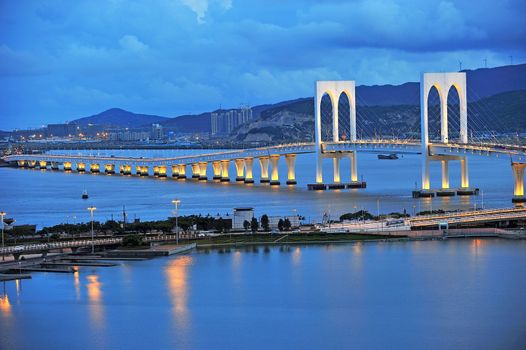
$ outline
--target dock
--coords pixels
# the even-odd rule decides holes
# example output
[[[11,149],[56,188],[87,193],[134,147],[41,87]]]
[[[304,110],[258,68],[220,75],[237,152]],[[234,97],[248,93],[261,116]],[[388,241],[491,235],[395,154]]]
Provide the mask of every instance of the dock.
[[[15,280],[26,279],[30,279],[32,278],[30,274],[0,274],[0,282],[10,281]]]
[[[121,258],[151,258],[155,257],[168,256],[188,252],[196,247],[196,243],[185,245],[159,245],[150,247],[146,249],[120,249],[109,251],[106,253],[108,257]]]

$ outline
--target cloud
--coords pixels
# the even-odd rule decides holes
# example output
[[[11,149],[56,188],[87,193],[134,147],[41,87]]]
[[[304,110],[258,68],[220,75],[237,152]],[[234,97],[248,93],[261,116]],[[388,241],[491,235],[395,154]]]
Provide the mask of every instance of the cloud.
[[[139,40],[136,36],[132,35],[124,35],[124,36],[120,38],[119,43],[122,48],[126,50],[137,52],[139,52],[144,51],[148,49],[148,46]]]
[[[249,1],[213,0],[151,0],[146,3],[115,0],[103,4],[87,0],[79,0],[74,3],[0,1],[0,116],[5,128],[31,125],[32,121],[57,122],[95,113],[107,108],[117,106],[135,111],[171,116],[190,112],[197,113],[223,106],[237,106],[241,103],[259,104],[312,95],[314,79],[354,79],[359,84],[394,84],[417,80],[421,71],[458,70],[458,60],[463,61],[463,69],[483,66],[482,58],[487,57],[489,66],[507,64],[512,54],[516,63],[526,61],[526,26],[522,24],[526,6],[524,0],[479,0],[475,7],[470,1],[378,0],[335,1],[301,0],[259,0]]]

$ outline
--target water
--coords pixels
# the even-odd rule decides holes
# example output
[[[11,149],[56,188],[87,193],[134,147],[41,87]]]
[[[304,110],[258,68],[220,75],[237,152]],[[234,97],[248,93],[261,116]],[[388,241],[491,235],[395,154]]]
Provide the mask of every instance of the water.
[[[326,349],[330,348],[425,349],[526,349],[526,299],[526,242],[489,239],[307,246],[291,246],[289,251],[272,246],[267,252],[260,246],[257,251],[232,249],[230,253],[200,250],[186,255],[135,262],[126,262],[115,268],[80,268],[77,274],[34,273],[32,280],[5,283],[4,290],[7,296],[0,305],[0,344],[2,349],[158,349],[176,348],[181,349]]]
[[[308,191],[306,184],[314,182],[314,154],[298,155],[296,169],[298,185],[294,187],[286,186],[286,167],[284,159],[280,160],[280,177],[282,184],[279,188],[257,184],[199,182],[190,180],[177,181],[170,178],[166,179],[98,175],[9,168],[0,168],[0,206],[20,224],[36,224],[40,227],[57,223],[89,221],[88,205],[97,206],[95,220],[122,219],[122,209],[124,204],[129,218],[139,217],[144,220],[163,219],[172,215],[172,199],[181,198],[181,214],[218,214],[232,213],[232,208],[240,206],[254,207],[257,215],[292,215],[296,213],[306,217],[306,221],[321,221],[324,212],[330,213],[331,218],[337,218],[344,213],[360,210],[362,207],[376,214],[378,205],[381,213],[405,210],[409,212],[441,208],[448,209],[467,209],[481,206],[483,200],[486,207],[510,207],[513,190],[513,179],[508,158],[469,157],[470,184],[483,190],[484,196],[425,199],[412,199],[411,194],[416,182],[420,183],[420,157],[415,155],[404,155],[401,159],[393,161],[377,159],[375,154],[360,153],[358,159],[359,176],[367,182],[367,189],[331,191]],[[70,151],[70,153],[82,153],[142,156],[171,156],[203,152],[202,150],[192,151],[111,150],[107,151]],[[452,188],[461,186],[458,161],[450,164],[450,184]],[[431,164],[432,187],[440,188],[440,163]],[[329,183],[332,176],[332,160],[324,160],[324,180]],[[348,160],[342,160],[342,182],[349,181],[350,165]],[[259,164],[255,160],[254,167],[255,181],[259,180]],[[84,189],[88,190],[90,197],[87,201],[80,198]],[[232,161],[229,173],[235,179],[235,169]],[[207,175],[211,178],[212,172],[209,164]],[[54,151],[62,154],[66,151]]]

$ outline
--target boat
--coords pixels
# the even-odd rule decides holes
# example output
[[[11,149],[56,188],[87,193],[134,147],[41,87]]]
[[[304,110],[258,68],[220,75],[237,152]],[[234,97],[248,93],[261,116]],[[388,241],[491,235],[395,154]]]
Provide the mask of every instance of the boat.
[[[89,198],[87,190],[84,190],[81,197],[83,199],[87,199]]]
[[[397,155],[398,154],[393,153],[392,154],[386,155],[380,154],[378,155],[378,159],[385,159],[394,160],[399,159]]]

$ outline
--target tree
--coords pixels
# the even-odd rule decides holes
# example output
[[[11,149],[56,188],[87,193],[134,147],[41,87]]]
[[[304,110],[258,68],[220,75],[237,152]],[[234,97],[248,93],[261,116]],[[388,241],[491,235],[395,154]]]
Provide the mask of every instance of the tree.
[[[251,228],[251,223],[247,220],[246,219],[243,223],[243,228],[244,226],[245,231],[248,231],[249,228]]]
[[[138,246],[142,245],[142,236],[134,234],[132,235],[128,235],[124,236],[122,242],[123,246],[132,246],[130,247]]]
[[[291,223],[289,219],[288,218],[284,218],[286,219],[283,222],[283,227],[285,231],[290,231],[291,227]]]
[[[268,216],[265,213],[261,218],[261,225],[264,231],[266,232],[270,231],[269,220]]]
[[[250,224],[250,227],[253,233],[257,232],[257,229],[258,231],[259,225],[257,219],[254,217],[253,217]]]
[[[280,219],[278,222],[278,227],[279,231],[283,231],[284,229],[284,223],[283,219]]]

